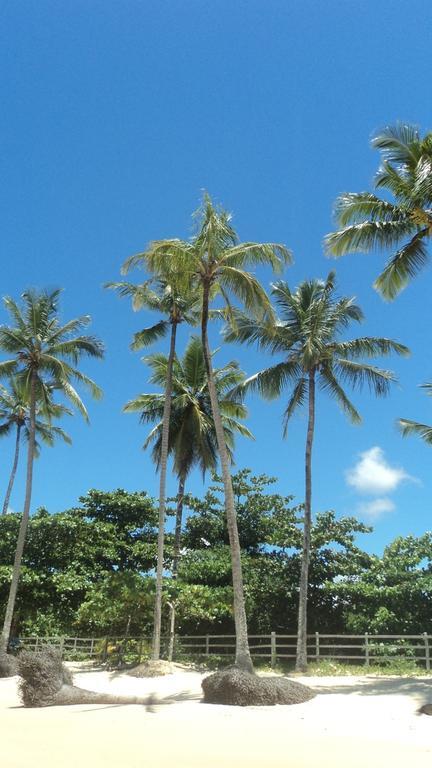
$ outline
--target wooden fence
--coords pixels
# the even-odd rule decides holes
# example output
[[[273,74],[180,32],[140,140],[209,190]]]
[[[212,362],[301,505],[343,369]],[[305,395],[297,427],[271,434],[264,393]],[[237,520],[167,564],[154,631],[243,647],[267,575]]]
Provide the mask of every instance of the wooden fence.
[[[408,659],[424,667],[430,672],[432,635],[425,633],[414,635],[376,635],[370,634],[346,635],[325,634],[317,632],[308,636],[307,643],[308,661],[336,660],[366,665],[381,663],[396,659]],[[121,661],[123,657],[140,659],[148,655],[151,645],[151,637],[132,637],[111,636],[98,638],[62,637],[22,637],[12,643],[12,647],[36,650],[45,645],[57,646],[65,659],[95,659],[103,662],[112,657],[116,657]],[[214,656],[233,658],[235,650],[235,635],[210,635],[187,636],[175,635],[174,658],[204,658]],[[272,633],[265,635],[249,635],[251,655],[255,658],[267,658],[273,667],[280,660],[295,659],[297,636],[293,634]],[[162,657],[167,647],[168,638],[162,638]]]

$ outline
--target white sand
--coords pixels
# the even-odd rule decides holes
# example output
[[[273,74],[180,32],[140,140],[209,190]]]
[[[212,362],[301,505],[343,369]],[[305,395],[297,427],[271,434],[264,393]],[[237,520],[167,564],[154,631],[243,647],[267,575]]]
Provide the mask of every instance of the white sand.
[[[415,715],[416,708],[426,701],[432,702],[432,680],[423,678],[341,677],[331,678],[296,678],[320,691],[316,698],[304,704],[288,706],[246,708],[206,705],[199,703],[201,675],[195,672],[181,672],[165,677],[142,679],[104,672],[82,672],[75,675],[75,684],[88,689],[140,695],[155,693],[160,699],[184,692],[190,699],[158,706],[152,711],[142,706],[81,706],[28,709],[21,707],[17,694],[17,678],[0,680],[0,768],[330,768],[427,768],[432,765],[432,717]]]

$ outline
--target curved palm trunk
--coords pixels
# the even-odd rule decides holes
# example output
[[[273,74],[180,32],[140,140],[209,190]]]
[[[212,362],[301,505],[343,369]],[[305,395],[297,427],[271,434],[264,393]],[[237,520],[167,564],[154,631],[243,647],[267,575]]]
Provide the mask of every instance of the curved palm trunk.
[[[307,614],[308,580],[310,556],[311,524],[312,473],[312,451],[315,421],[315,371],[309,373],[309,382],[308,425],[305,456],[305,508],[302,555],[299,595],[298,628],[296,664],[296,671],[306,672],[307,667]]]
[[[202,321],[202,343],[208,382],[208,386],[219,452],[224,489],[225,507],[230,546],[232,570],[234,616],[236,636],[236,648],[235,663],[238,668],[247,671],[254,671],[248,643],[247,621],[245,608],[240,546],[233,490],[225,439],[216,388],[214,380],[212,364],[207,332],[209,304],[209,285],[204,283],[203,290]]]
[[[157,661],[160,657],[161,629],[162,599],[164,542],[166,507],[166,482],[170,418],[172,389],[172,374],[176,340],[177,323],[172,321],[171,330],[170,348],[168,361],[162,431],[159,500],[157,555],[156,586],[154,617],[154,625],[152,649],[152,659]]]
[[[175,529],[172,574],[172,579],[176,580],[177,578],[180,553],[183,509],[185,482],[186,476],[182,475],[179,480],[179,484],[177,498],[177,503]],[[170,623],[169,636],[168,661],[172,661],[174,649],[175,625],[176,609],[175,598],[170,604]]]
[[[0,641],[0,653],[7,651],[15,604],[16,597],[20,574],[22,558],[29,519],[32,489],[33,467],[35,444],[36,414],[36,374],[34,370],[32,373],[30,397],[30,417],[29,438],[27,459],[26,490],[24,506],[19,532],[13,567],[12,578],[2,631]]]
[[[21,424],[17,424],[16,438],[15,451],[13,464],[8,486],[7,489],[4,502],[2,514],[4,515],[8,513],[7,512],[16,474],[19,458],[20,441],[21,429]]]

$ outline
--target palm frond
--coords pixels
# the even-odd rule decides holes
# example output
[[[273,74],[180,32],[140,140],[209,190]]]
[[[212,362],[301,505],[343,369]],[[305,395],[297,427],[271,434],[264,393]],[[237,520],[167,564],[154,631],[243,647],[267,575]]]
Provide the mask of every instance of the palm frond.
[[[412,278],[416,277],[419,272],[425,265],[429,259],[425,238],[429,235],[429,228],[424,228],[416,233],[409,242],[400,248],[391,259],[387,263],[383,271],[374,283],[374,287],[385,299],[390,300],[394,299],[406,286]]]
[[[397,421],[397,425],[401,432],[403,437],[406,437],[412,435],[418,435],[426,444],[432,445],[432,427],[428,425],[423,424],[406,419],[400,419]]]

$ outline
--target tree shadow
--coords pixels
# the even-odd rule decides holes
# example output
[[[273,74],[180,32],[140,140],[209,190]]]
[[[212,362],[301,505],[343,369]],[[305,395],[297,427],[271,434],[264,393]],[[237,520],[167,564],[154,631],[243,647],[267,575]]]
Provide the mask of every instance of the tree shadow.
[[[315,682],[312,687],[317,694],[322,695],[328,695],[341,694],[367,696],[378,696],[399,695],[409,697],[416,701],[428,699],[432,701],[432,681],[414,677],[410,678],[393,678],[370,677],[347,684],[336,684],[328,685],[324,684],[321,686]]]

